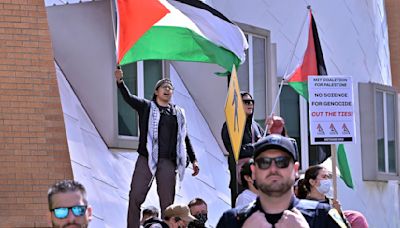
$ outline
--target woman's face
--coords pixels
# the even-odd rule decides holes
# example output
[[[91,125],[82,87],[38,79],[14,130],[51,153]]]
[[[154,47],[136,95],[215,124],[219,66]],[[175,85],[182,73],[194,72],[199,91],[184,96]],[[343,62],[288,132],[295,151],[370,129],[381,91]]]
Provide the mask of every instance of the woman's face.
[[[242,96],[243,103],[245,114],[246,112],[246,116],[250,116],[253,112],[254,106],[254,101],[248,94],[244,94],[246,95]]]
[[[320,169],[316,178],[314,181],[314,184],[311,185],[314,187],[320,186],[320,181],[323,180],[331,179],[332,177],[332,176],[328,170],[324,168],[322,169]]]

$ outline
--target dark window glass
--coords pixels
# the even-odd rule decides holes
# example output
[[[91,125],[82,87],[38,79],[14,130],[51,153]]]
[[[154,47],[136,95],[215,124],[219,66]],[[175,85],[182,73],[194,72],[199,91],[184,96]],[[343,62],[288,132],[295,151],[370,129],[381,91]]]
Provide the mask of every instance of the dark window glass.
[[[137,112],[130,107],[123,99],[122,95],[118,91],[118,131],[119,135],[130,136],[138,136],[138,117]],[[156,60],[143,61],[144,75],[144,97],[147,99],[151,99],[153,95],[154,91],[154,86],[158,80],[162,78],[162,61]],[[128,88],[132,94],[137,95],[138,93],[138,76],[137,63],[133,63],[122,66],[122,70],[124,71],[124,81]]]
[[[378,155],[377,153],[378,159],[378,170],[382,172],[386,172],[385,157],[385,153],[384,132],[384,119],[383,98],[383,93],[379,91],[376,91],[376,101],[375,105],[376,117],[376,122],[375,120],[377,132],[376,131],[377,137],[377,149]]]
[[[137,112],[132,109],[124,100],[120,92],[118,90],[118,131],[119,135],[130,136],[137,136],[138,134],[137,120],[138,116],[137,117]],[[124,81],[131,93],[137,95],[137,63],[132,63],[127,65],[121,66],[124,73]]]
[[[286,130],[289,137],[296,139],[299,152],[299,162],[301,165],[301,150],[300,129],[299,100],[299,96],[290,86],[284,85],[280,97],[280,115],[284,118]]]

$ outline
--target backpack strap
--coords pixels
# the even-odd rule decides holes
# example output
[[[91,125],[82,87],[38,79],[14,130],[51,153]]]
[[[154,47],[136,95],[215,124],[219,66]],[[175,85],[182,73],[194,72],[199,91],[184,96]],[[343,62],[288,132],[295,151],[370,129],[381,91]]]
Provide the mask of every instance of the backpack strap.
[[[300,199],[295,207],[298,209],[313,210],[315,210],[318,206],[318,205],[320,202],[313,200],[304,199]]]
[[[317,218],[320,213],[318,211],[321,206],[320,207],[320,202],[313,200],[304,199],[300,199],[296,205],[295,207],[301,212],[306,219],[307,221],[310,225],[310,227],[316,227],[316,216]]]
[[[255,201],[251,203],[238,210],[236,217],[237,221],[241,224],[243,224],[247,218],[249,218],[253,213],[257,211],[256,205],[256,201]]]

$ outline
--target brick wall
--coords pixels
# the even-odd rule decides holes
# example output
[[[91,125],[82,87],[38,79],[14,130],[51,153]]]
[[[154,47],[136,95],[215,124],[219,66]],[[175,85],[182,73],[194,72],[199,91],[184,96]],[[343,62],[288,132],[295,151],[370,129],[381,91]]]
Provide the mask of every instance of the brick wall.
[[[49,29],[48,31],[47,17],[43,0],[0,0],[0,7],[0,227],[43,227],[49,225],[49,215],[47,204],[47,188],[57,180],[73,177],[66,140],[65,130],[56,78]]]
[[[386,0],[385,2],[387,14],[388,27],[389,37],[389,42],[391,61],[391,69],[393,86],[400,92],[400,0]]]

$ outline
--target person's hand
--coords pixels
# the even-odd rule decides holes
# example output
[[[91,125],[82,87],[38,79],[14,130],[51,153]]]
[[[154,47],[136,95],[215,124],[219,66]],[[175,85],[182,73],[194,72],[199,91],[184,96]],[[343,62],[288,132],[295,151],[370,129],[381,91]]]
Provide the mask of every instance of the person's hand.
[[[332,207],[336,209],[339,213],[340,214],[342,214],[342,211],[340,202],[338,200],[332,199]]]
[[[192,164],[193,168],[193,172],[192,176],[194,176],[198,175],[200,168],[199,170],[199,166],[197,160],[195,160]]]
[[[123,75],[123,71],[122,70],[117,68],[114,73],[115,77],[117,82],[120,83],[122,82]]]
[[[182,220],[181,220],[176,223],[177,227],[177,228],[181,228],[188,227],[184,224],[186,223]]]
[[[288,227],[295,228],[308,228],[310,227],[307,221],[298,209],[294,208],[291,210],[285,210],[280,220],[275,225],[276,228],[284,228]]]
[[[272,228],[272,225],[266,220],[265,216],[262,212],[258,211],[254,213],[248,218],[246,220],[242,227],[243,228],[253,228],[257,227],[268,228]]]

